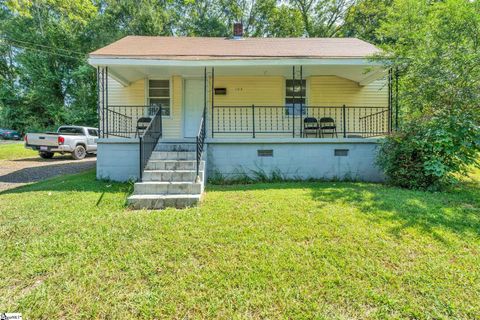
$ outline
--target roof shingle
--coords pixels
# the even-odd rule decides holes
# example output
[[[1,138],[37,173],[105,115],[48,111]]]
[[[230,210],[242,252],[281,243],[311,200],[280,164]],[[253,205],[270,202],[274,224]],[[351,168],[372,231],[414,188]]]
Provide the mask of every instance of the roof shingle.
[[[160,37],[138,36],[128,36],[89,54],[91,58],[104,58],[108,57],[127,58],[154,59],[200,60],[211,59],[249,59],[282,58],[362,58],[381,52],[378,48],[371,44],[355,38],[244,38],[240,40],[225,38],[190,37]]]

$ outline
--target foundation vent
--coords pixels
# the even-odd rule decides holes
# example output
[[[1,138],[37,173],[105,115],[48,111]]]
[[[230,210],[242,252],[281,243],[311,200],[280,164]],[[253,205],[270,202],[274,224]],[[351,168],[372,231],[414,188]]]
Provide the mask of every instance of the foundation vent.
[[[257,156],[260,157],[273,157],[273,150],[271,149],[267,150],[257,150]]]
[[[334,156],[340,156],[344,157],[348,156],[348,154],[349,150],[347,149],[335,149],[334,152]]]

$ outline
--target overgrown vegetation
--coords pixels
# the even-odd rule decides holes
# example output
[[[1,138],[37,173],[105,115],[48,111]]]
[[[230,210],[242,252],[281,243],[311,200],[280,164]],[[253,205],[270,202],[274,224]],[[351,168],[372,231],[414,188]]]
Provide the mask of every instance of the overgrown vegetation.
[[[384,38],[390,40],[384,46],[393,68],[397,68],[401,74],[400,88],[401,96],[402,124],[399,133],[387,138],[380,153],[379,162],[392,184],[410,188],[437,189],[453,181],[454,174],[463,173],[470,164],[479,165],[477,155],[480,150],[480,2],[451,0],[431,3],[414,0],[402,0],[394,2],[379,33]]]
[[[310,177],[303,177],[300,175],[288,175],[282,172],[280,169],[276,168],[270,171],[267,171],[259,167],[254,169],[246,169],[242,167],[238,167],[230,175],[225,175],[217,171],[211,173],[208,178],[208,183],[215,185],[236,185],[247,184],[268,183],[291,182],[318,182],[322,181],[327,182],[334,182],[338,181],[349,182],[353,182],[357,181],[356,177],[349,173],[346,174],[342,177],[334,177],[321,179]]]
[[[201,206],[184,210],[146,211],[133,212],[123,207],[130,185],[95,180],[94,171],[80,175],[60,177],[0,194],[0,280],[0,309],[21,312],[26,319],[89,318],[120,319],[210,318],[397,319],[476,319],[480,313],[480,268],[480,213],[479,179],[460,185],[448,192],[436,193],[406,190],[375,184],[335,182],[274,183],[209,187]]]

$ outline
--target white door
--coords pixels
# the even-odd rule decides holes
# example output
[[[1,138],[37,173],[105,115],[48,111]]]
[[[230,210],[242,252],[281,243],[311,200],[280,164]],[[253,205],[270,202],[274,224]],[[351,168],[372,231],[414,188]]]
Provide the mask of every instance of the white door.
[[[201,79],[185,79],[184,96],[184,137],[187,138],[196,137],[198,133],[199,127],[204,105],[204,81]]]

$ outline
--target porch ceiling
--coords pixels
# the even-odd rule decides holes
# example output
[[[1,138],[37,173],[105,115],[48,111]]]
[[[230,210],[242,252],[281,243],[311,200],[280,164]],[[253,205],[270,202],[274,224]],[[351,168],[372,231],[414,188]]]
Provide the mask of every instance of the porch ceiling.
[[[194,66],[156,66],[134,65],[106,65],[110,76],[120,82],[122,85],[127,86],[131,83],[144,78],[155,78],[168,77],[174,75],[180,75],[186,77],[203,77],[204,71],[204,67]],[[385,76],[386,70],[380,65],[326,65],[302,65],[304,79],[310,76],[327,75],[333,75],[348,79],[356,82],[360,85],[364,85],[381,78]],[[283,76],[288,78],[292,78],[292,69],[293,65],[260,65],[256,66],[215,66],[215,76]],[[299,78],[300,65],[295,65],[296,69],[296,77]],[[207,71],[210,76],[212,68],[207,66]]]

